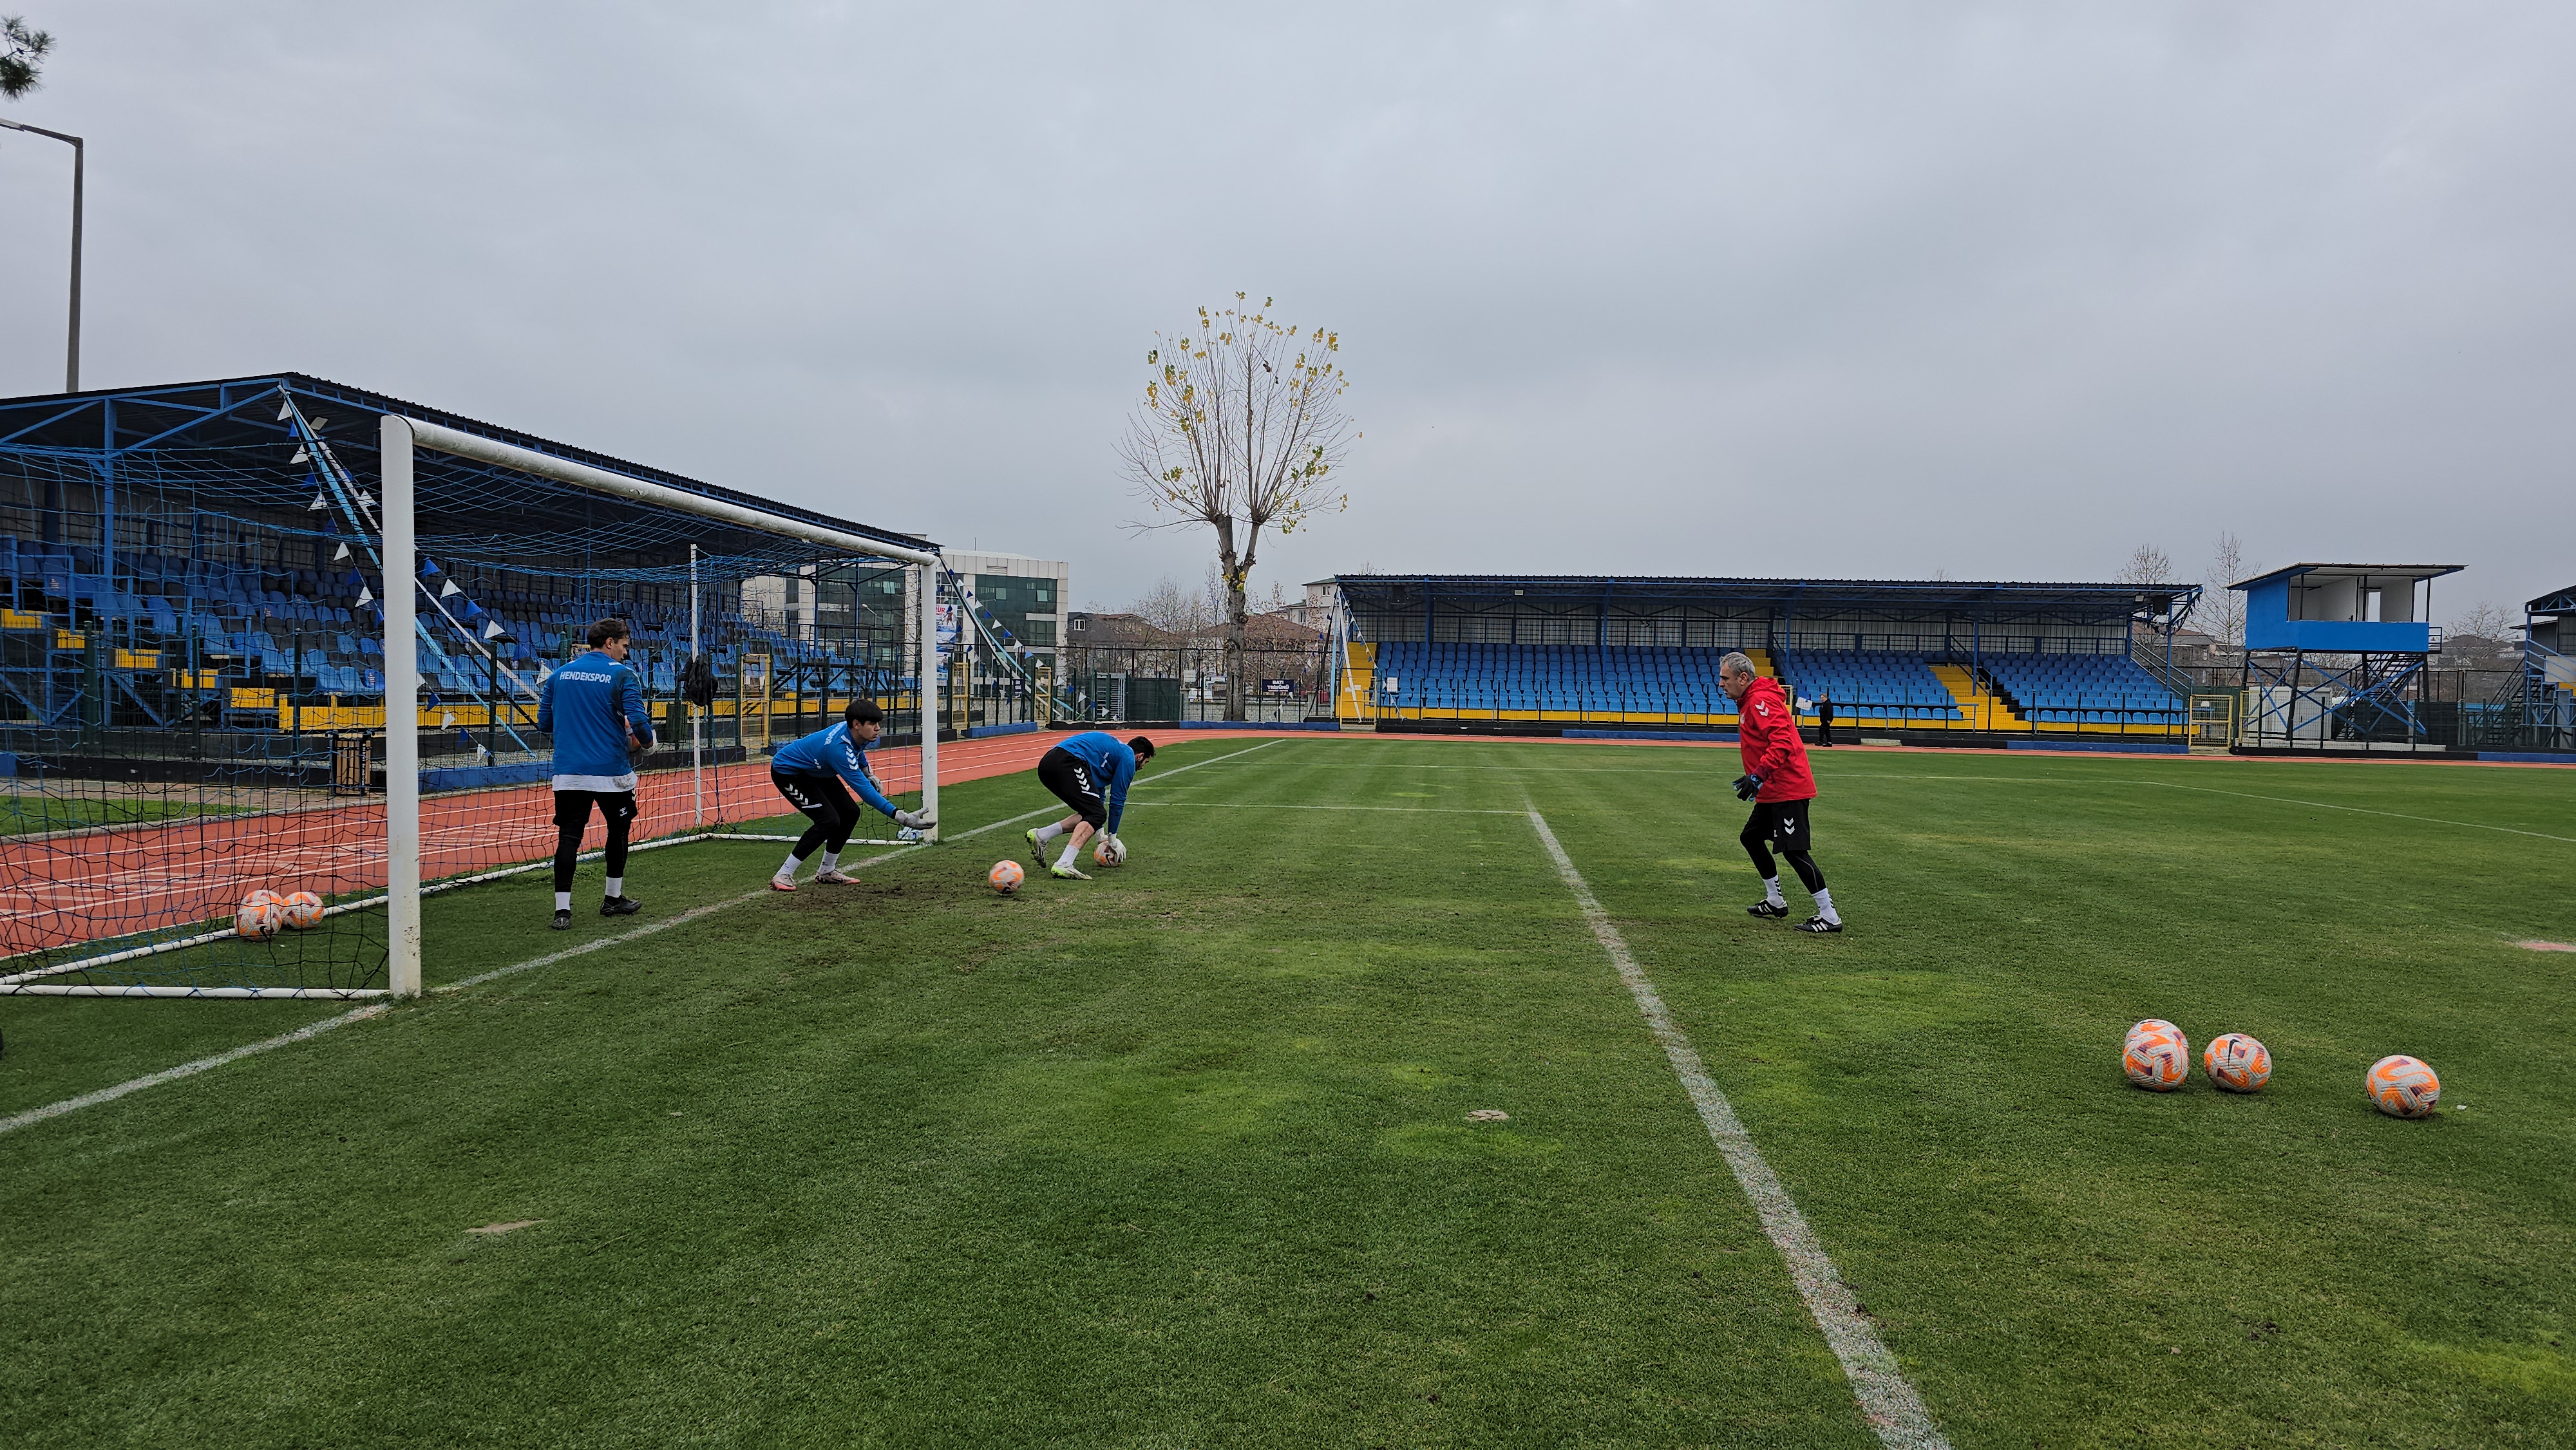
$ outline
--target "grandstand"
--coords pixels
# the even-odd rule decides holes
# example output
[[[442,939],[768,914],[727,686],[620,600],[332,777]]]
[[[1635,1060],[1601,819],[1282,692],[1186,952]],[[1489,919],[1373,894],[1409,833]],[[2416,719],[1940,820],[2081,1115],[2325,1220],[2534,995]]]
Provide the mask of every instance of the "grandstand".
[[[0,401],[0,573],[10,594],[0,620],[0,749],[64,754],[61,733],[222,732],[215,755],[266,755],[288,773],[324,768],[302,736],[387,724],[379,576],[366,558],[376,416],[391,411],[691,492],[918,549],[930,544],[302,375],[281,375]],[[635,630],[635,663],[662,710],[678,699],[694,626],[709,669],[705,719],[720,751],[767,743],[772,717],[817,716],[833,698],[910,690],[912,673],[900,652],[912,598],[899,569],[783,559],[773,545],[719,525],[656,533],[611,500],[583,500],[569,510],[512,494],[497,486],[446,498],[423,530],[421,575],[439,604],[414,642],[425,691],[416,706],[426,754],[538,760],[551,749],[534,731],[534,682],[582,644],[591,620],[617,615]],[[779,575],[843,596],[837,609],[778,609],[767,602],[788,592]],[[356,498],[338,497],[335,474],[356,483]]]
[[[1717,684],[1716,662],[1730,649],[1746,652],[1759,672],[1781,678],[1811,721],[1815,699],[1831,697],[1837,722],[1876,736],[1958,744],[1994,737],[2104,737],[2179,740],[2187,727],[2187,684],[2158,658],[2199,595],[2194,585],[1774,580],[1535,576],[1340,575],[1338,718],[1384,730],[1562,733],[1568,730],[1725,731],[1735,726],[1734,708]]]

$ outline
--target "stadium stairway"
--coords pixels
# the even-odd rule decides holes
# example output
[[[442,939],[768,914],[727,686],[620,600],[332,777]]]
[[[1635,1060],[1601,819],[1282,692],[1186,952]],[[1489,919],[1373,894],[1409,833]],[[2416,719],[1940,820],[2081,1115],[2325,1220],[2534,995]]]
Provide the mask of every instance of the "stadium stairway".
[[[1982,686],[1966,667],[1954,664],[1934,664],[1929,668],[1956,700],[1966,729],[1984,732],[2026,732],[2028,725],[2010,700]]]

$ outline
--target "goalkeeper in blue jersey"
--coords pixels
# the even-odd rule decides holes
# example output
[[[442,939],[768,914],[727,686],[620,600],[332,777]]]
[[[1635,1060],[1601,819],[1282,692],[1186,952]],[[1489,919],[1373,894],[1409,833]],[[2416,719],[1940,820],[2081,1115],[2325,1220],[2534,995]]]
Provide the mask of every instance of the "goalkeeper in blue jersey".
[[[1156,754],[1153,741],[1141,735],[1123,743],[1104,731],[1078,733],[1048,751],[1038,765],[1038,780],[1075,812],[1060,822],[1030,830],[1027,835],[1037,863],[1061,879],[1091,879],[1075,865],[1095,832],[1115,842],[1129,787],[1142,763]],[[1049,866],[1046,851],[1055,838],[1071,833],[1060,857]]]
[[[590,649],[547,676],[541,685],[537,729],[551,733],[554,752],[553,798],[558,844],[553,863],[554,929],[571,927],[570,894],[582,838],[595,805],[606,824],[604,916],[631,915],[642,908],[622,891],[631,825],[636,815],[636,775],[631,754],[650,747],[655,739],[637,675],[624,663],[631,634],[625,621],[613,617],[597,620],[586,633]]]
[[[813,880],[819,884],[851,884],[856,879],[839,870],[839,857],[860,819],[858,800],[911,829],[929,830],[935,823],[930,815],[898,809],[884,796],[865,758],[882,733],[883,711],[873,702],[857,699],[845,708],[843,722],[779,748],[772,758],[773,787],[811,821],[770,884],[774,891],[795,891],[797,869],[820,848],[821,864]]]

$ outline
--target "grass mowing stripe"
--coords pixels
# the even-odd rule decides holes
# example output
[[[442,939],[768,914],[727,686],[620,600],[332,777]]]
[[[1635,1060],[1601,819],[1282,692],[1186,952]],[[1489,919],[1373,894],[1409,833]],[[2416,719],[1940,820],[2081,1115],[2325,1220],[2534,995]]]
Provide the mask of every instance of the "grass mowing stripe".
[[[378,1003],[292,1031],[0,1120],[0,1134],[91,1106],[106,1103],[146,1088],[192,1076],[259,1053],[305,1041],[337,1027],[382,1014],[394,1004]],[[772,894],[766,886],[758,890],[690,909],[676,916],[430,989],[439,993],[450,993],[645,937]],[[951,839],[961,841],[1059,810],[1057,806],[1048,806],[961,832]],[[1157,780],[1262,749],[1274,741],[1161,773]],[[908,848],[854,863],[858,870],[913,854]]]
[[[2560,842],[2576,844],[2576,838],[2480,823],[2465,822],[2366,808],[2224,790],[2159,781],[2141,781],[2133,783],[2173,789],[2234,796],[2242,798],[2328,809],[2464,828],[2486,830]]]
[[[1486,808],[1397,807],[1383,806],[1191,801],[1163,801],[1139,802],[1161,806],[1259,810],[1363,811],[1406,813],[1478,814],[1518,815],[1523,813],[1516,809]]]
[[[1891,1450],[1948,1450],[1948,1444],[1917,1393],[1859,1309],[1858,1302],[1713,1080],[1689,1039],[1673,1021],[1663,1001],[1540,812],[1532,807],[1526,814],[1586,920],[1629,989],[1658,1043],[1662,1046],[1710,1134],[1791,1271],[1803,1300],[1844,1370],[1866,1421]]]

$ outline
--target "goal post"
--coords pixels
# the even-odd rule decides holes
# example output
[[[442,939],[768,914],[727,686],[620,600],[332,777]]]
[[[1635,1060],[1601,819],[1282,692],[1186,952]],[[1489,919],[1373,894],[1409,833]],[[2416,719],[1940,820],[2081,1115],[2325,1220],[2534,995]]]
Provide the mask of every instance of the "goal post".
[[[917,675],[923,700],[920,783],[924,813],[937,820],[938,722],[927,702],[937,671],[935,628],[938,556],[731,503],[395,414],[379,420],[386,578],[411,577],[416,570],[413,510],[415,447],[470,459],[613,496],[862,555],[893,558],[917,566],[920,583]],[[416,731],[389,730],[387,764],[389,904],[388,989],[395,996],[417,996],[422,988],[420,905],[420,802]],[[416,661],[409,650],[387,649],[386,683],[388,700],[410,700],[420,688]],[[388,640],[409,640],[415,628],[414,590],[388,587],[385,629]]]

